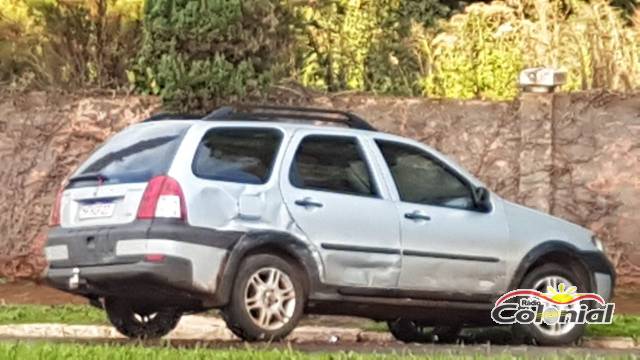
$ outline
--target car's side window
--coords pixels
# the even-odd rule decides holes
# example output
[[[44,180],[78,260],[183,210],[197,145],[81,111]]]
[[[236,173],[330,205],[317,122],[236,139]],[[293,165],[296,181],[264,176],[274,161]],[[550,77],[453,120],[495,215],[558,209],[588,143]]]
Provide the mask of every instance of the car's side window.
[[[412,146],[384,140],[376,140],[376,143],[381,151],[388,166],[396,185],[401,201],[406,202],[463,209],[474,209],[474,203],[470,186],[449,170],[420,149]]]
[[[204,136],[199,145],[192,166],[193,173],[199,177],[214,180],[253,184],[263,184],[267,182],[270,176],[277,153],[282,139],[282,133],[276,129],[264,128],[231,128],[223,127],[210,129]]]
[[[377,196],[378,192],[372,177],[370,169],[356,138],[345,136],[309,135],[302,139],[292,162],[289,177],[292,185],[299,188],[366,196]]]

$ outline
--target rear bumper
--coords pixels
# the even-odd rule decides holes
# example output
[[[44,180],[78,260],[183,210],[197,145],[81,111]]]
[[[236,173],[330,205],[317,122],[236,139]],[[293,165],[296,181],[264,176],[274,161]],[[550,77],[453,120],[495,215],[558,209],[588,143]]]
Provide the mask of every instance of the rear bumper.
[[[213,299],[218,286],[219,273],[230,250],[244,233],[197,228],[173,221],[148,220],[112,227],[87,228],[75,229],[55,228],[50,231],[45,251],[49,266],[46,276],[48,282],[58,289],[90,297],[115,296],[133,297],[176,302],[188,302],[199,301],[204,304]],[[164,255],[163,261],[155,262],[145,261],[145,255]],[[80,282],[77,287],[69,285],[74,273],[75,268]]]
[[[168,304],[190,308],[203,306],[206,301],[206,294],[192,287],[192,267],[189,260],[172,257],[166,257],[162,263],[150,263],[142,261],[130,264],[87,266],[79,268],[49,268],[46,275],[49,285],[65,291],[93,298],[112,296],[135,299],[143,299],[147,302],[156,302],[160,304]],[[74,284],[74,275],[78,275]]]

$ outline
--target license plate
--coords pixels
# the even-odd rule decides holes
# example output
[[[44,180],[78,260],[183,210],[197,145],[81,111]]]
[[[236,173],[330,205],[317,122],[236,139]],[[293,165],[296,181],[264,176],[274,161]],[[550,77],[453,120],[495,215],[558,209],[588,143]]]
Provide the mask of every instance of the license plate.
[[[79,210],[79,219],[89,219],[111,217],[114,211],[115,205],[114,203],[94,203],[92,204],[82,205]]]

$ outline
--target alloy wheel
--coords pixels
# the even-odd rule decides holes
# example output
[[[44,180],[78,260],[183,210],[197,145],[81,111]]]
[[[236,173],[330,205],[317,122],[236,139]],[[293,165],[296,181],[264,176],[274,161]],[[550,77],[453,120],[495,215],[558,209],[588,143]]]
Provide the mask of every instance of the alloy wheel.
[[[535,326],[543,333],[550,336],[560,336],[568,333],[575,327],[576,323],[560,323],[558,318],[548,318],[540,323],[534,323]],[[553,289],[557,291],[559,285],[564,283],[564,289],[569,289],[575,286],[569,280],[561,276],[551,275],[542,278],[535,282],[533,289],[546,294],[549,290]],[[558,313],[570,310],[578,311],[580,305],[577,301],[576,303],[566,304],[552,304],[557,309]]]
[[[259,327],[266,330],[278,330],[287,324],[291,319],[294,313],[296,305],[296,295],[293,283],[288,275],[279,269],[271,267],[266,267],[258,270],[250,276],[245,289],[245,307],[250,316],[251,320]]]

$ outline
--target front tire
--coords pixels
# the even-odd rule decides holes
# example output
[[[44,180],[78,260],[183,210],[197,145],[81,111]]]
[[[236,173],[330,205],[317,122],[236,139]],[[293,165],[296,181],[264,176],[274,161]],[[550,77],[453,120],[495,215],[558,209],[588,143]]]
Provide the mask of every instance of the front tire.
[[[241,264],[233,286],[229,304],[221,310],[222,316],[230,330],[237,336],[246,341],[275,341],[283,339],[296,327],[303,314],[305,297],[303,284],[297,268],[282,258],[271,254],[259,254],[248,257]]]
[[[532,341],[533,343],[544,346],[558,346],[572,344],[576,343],[583,334],[585,330],[585,324],[558,324],[549,325],[545,323],[539,324],[532,323],[530,324],[518,324],[514,326],[515,335]],[[521,284],[520,288],[537,290],[544,293],[547,292],[547,287],[550,286],[556,288],[560,283],[564,283],[566,288],[573,286],[584,290],[588,289],[581,278],[571,270],[554,263],[549,263],[536,268],[526,275]],[[578,303],[577,305],[562,305],[566,307],[573,306],[579,307]]]
[[[160,338],[173,330],[177,325],[182,315],[178,310],[172,308],[156,309],[150,309],[139,306],[135,306],[126,300],[110,298],[105,300],[105,307],[109,320],[119,333],[133,339],[155,339]]]

